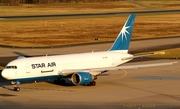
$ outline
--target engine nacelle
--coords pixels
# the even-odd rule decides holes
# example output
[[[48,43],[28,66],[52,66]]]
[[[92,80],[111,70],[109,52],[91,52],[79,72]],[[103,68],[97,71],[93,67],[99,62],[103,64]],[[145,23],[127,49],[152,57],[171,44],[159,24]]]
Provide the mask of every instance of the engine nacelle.
[[[74,73],[71,78],[71,79],[73,83],[73,84],[78,85],[84,85],[89,84],[93,79],[94,81],[94,76],[87,72],[77,72],[79,73]]]

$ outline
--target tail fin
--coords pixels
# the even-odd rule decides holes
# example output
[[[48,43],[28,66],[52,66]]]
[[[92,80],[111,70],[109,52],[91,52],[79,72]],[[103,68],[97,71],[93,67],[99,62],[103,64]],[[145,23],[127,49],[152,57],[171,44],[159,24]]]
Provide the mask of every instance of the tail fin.
[[[129,14],[129,17],[123,27],[121,31],[116,39],[114,43],[110,49],[109,51],[119,50],[123,51],[127,53],[128,51],[129,46],[131,37],[132,36],[132,32],[134,24],[134,21],[136,16],[135,14],[131,14],[130,16]]]

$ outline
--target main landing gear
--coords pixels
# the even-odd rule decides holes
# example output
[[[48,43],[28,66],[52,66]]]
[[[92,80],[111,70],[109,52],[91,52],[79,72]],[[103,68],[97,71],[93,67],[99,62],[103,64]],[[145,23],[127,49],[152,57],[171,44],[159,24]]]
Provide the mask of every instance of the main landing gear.
[[[96,81],[93,81],[88,84],[86,85],[89,86],[95,86],[96,85]]]
[[[17,81],[18,82],[13,81],[10,83],[14,85],[14,91],[20,91],[20,87],[18,87],[18,83],[19,84],[21,83]]]

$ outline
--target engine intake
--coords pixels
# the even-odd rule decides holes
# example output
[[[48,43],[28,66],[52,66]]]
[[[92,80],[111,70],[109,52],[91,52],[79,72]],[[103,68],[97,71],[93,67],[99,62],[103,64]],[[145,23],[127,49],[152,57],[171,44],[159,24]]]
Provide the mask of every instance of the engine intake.
[[[94,76],[92,75],[88,72],[77,72],[79,73],[74,73],[71,78],[71,79],[73,83],[73,84],[78,85],[84,85],[89,84],[93,79],[94,81]]]

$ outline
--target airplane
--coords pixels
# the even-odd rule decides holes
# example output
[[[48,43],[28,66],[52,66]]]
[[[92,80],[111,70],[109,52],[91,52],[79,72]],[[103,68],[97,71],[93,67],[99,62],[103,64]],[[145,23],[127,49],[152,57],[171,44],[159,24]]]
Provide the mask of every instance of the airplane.
[[[17,86],[22,82],[29,81],[33,81],[53,79],[55,84],[65,84],[65,78],[70,78],[70,79],[74,85],[80,85],[95,86],[96,82],[95,81],[100,74],[107,72],[111,70],[116,70],[127,69],[138,68],[158,66],[171,65],[175,63],[175,62],[158,63],[152,64],[137,65],[125,66],[120,66],[125,63],[126,63],[135,58],[147,56],[151,55],[155,55],[153,54],[148,54],[144,55],[134,56],[133,55],[128,53],[130,42],[134,25],[134,21],[136,16],[135,14],[130,14],[123,27],[110,49],[106,51],[90,52],[85,53],[67,54],[60,55],[46,56],[28,57],[20,56],[16,59],[8,63],[3,70],[1,74],[5,79],[13,81],[11,82],[14,86],[14,91],[20,91],[20,87]]]

